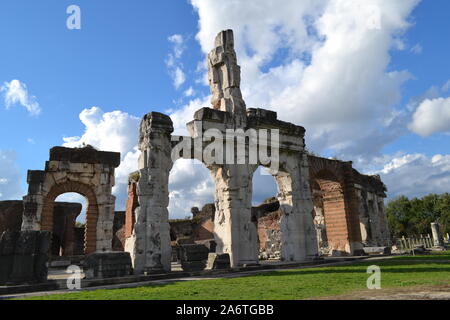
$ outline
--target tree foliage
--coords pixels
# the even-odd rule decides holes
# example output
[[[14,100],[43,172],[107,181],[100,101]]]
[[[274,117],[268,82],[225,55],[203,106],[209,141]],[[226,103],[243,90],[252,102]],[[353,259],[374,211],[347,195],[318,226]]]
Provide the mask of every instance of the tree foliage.
[[[445,233],[450,233],[450,193],[445,193],[440,195],[434,194],[430,194],[422,198],[417,198],[409,199],[405,196],[401,196],[389,202],[386,209],[388,221],[392,234],[397,237],[412,235],[431,234],[431,230],[430,223],[435,222],[440,223]]]

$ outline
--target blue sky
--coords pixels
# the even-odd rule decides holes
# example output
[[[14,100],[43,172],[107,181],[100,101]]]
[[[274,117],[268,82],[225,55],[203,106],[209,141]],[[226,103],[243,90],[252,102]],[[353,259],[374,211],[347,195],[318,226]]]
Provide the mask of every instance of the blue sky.
[[[360,171],[381,174],[393,197],[402,194],[420,196],[429,192],[448,192],[450,188],[449,125],[444,124],[447,116],[450,124],[450,40],[450,2],[445,0],[421,1],[371,0],[367,11],[332,0],[308,1],[289,0],[235,1],[231,3],[206,0],[145,1],[65,0],[13,1],[5,0],[0,3],[0,36],[3,44],[0,53],[0,150],[0,200],[19,198],[26,193],[26,169],[42,169],[52,146],[85,142],[122,152],[124,164],[118,175],[117,208],[123,208],[126,194],[124,182],[137,157],[135,146],[138,119],[151,110],[171,114],[178,130],[198,108],[208,105],[209,88],[204,83],[204,59],[215,34],[225,28],[234,28],[239,61],[243,70],[243,93],[249,107],[265,107],[278,111],[280,118],[306,126],[308,147],[320,154],[354,161]],[[201,170],[190,172],[188,165],[180,165],[173,170],[180,176],[171,180],[171,189],[178,216],[182,216],[184,208],[212,200],[212,187],[208,174]],[[41,113],[33,116],[20,101],[7,104],[8,87],[14,79],[18,81],[25,90],[28,103],[40,106]],[[81,30],[68,30],[66,8],[73,3],[81,8]],[[274,193],[272,180],[255,189],[255,203]],[[365,11],[371,20],[375,11],[377,25],[370,31],[365,30]],[[114,141],[108,141],[108,131],[117,129],[110,140],[123,138],[122,147],[115,148]],[[177,68],[183,76],[176,86],[174,75]],[[355,17],[354,25],[345,25]],[[332,39],[344,39],[334,44]]]

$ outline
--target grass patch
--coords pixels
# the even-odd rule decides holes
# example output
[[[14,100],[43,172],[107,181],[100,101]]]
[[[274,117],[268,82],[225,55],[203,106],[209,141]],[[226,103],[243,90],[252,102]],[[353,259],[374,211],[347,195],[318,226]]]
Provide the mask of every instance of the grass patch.
[[[406,257],[401,257],[373,262],[364,262],[348,266],[340,266],[286,270],[280,270],[236,278],[176,282],[162,285],[153,285],[136,288],[87,291],[66,294],[34,297],[30,298],[36,300],[232,300],[286,300],[314,298],[344,294],[349,292],[367,289],[366,282],[369,275],[366,272],[368,266],[375,264],[381,267],[381,282],[382,288],[404,287],[409,286],[450,284],[450,251],[424,256]],[[448,259],[449,263],[441,262]],[[413,258],[421,260],[415,262]]]

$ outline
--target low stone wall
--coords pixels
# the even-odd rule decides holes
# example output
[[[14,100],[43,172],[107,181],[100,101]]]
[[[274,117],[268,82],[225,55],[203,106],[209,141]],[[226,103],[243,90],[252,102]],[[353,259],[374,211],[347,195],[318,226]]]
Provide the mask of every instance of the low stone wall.
[[[190,244],[186,244],[188,245],[183,245],[179,246],[179,252],[182,268],[185,271],[200,271],[206,268],[206,263],[208,259],[209,250],[206,246],[202,245]]]
[[[0,285],[11,285],[33,283],[42,283],[47,281],[48,270],[47,265],[49,258],[48,254],[50,249],[51,233],[44,231],[6,231],[0,235]]]
[[[121,277],[128,276],[132,274],[132,264],[130,254],[127,252],[98,252],[87,255],[83,267],[87,279],[102,278],[106,278]]]

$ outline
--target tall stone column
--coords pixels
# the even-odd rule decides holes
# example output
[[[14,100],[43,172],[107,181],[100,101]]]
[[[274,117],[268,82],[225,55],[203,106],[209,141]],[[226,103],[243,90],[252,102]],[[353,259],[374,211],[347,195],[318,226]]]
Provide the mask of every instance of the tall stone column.
[[[311,191],[309,184],[309,168],[306,156],[296,156],[292,155],[287,157],[286,163],[284,165],[286,172],[280,172],[275,175],[279,190],[278,197],[283,214],[280,224],[282,237],[282,245],[281,256],[284,261],[298,261],[296,262],[311,260],[318,256],[317,238],[312,213],[314,209]]]
[[[172,120],[168,116],[155,112],[146,115],[141,122],[139,148],[142,152],[139,161],[139,180],[137,184],[137,193],[140,206],[135,211],[135,224],[132,236],[127,239],[126,250],[131,253],[135,274],[149,273],[157,271],[170,271],[171,265],[170,228],[168,221],[169,190],[168,192],[169,174],[173,164],[171,157],[171,134],[173,130]]]
[[[435,247],[444,247],[444,243],[442,235],[440,228],[440,225],[437,223],[431,223],[431,227],[434,244]]]
[[[215,199],[216,209],[214,225],[214,234],[217,245],[216,250],[217,253],[227,253],[230,255],[231,267],[237,267],[246,264],[257,264],[259,251],[258,246],[256,225],[251,221],[252,180],[253,174],[256,169],[257,165],[225,165],[209,167],[215,182]]]

